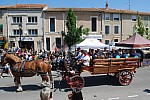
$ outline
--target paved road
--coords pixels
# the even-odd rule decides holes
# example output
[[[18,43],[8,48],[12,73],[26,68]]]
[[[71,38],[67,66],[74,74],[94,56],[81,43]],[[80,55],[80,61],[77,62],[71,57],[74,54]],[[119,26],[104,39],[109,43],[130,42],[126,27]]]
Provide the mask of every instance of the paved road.
[[[83,73],[82,76],[84,76],[84,77],[86,84],[82,91],[84,99],[85,100],[150,100],[150,69],[149,67],[146,67],[142,68],[138,68],[134,78],[133,79],[132,83],[128,86],[118,86],[115,81],[117,81],[114,79],[104,75],[92,76],[92,77],[87,73]],[[31,77],[21,79],[24,91],[22,92],[16,93],[13,81],[13,78],[12,78],[5,74],[6,77],[0,79],[0,100],[40,100],[40,90],[41,90],[39,86],[41,81],[40,77],[38,76]],[[55,87],[53,91],[54,97],[55,100],[67,100],[67,95],[68,95],[70,91],[69,86],[64,83],[66,82],[62,82],[60,86],[59,83],[58,79],[55,74],[57,73],[53,72],[54,77],[55,81]],[[59,88],[60,87],[62,88],[60,92]]]

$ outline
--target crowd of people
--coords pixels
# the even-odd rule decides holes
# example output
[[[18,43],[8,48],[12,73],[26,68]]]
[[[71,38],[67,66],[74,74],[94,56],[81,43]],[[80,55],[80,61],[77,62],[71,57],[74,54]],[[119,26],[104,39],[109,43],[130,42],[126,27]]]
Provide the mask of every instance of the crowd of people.
[[[70,56],[74,57],[76,60],[77,66],[76,66],[79,71],[82,65],[83,66],[91,66],[94,64],[92,63],[94,59],[100,59],[117,58],[121,58],[136,57],[140,57],[141,59],[141,63],[143,60],[143,53],[140,51],[133,49],[132,50],[120,49],[116,50],[118,49],[112,48],[111,52],[108,48],[105,47],[103,50],[100,50],[99,48],[95,50],[96,49],[89,49],[89,51],[85,50],[83,50],[79,47],[78,49],[77,47],[77,51],[76,53],[70,52],[62,52],[58,51],[48,52],[44,50],[41,50],[38,52],[31,49],[30,50],[26,49],[22,50],[20,48],[16,48],[14,52],[14,56],[15,55],[21,58],[21,59],[25,59],[27,61],[38,59],[42,59],[46,62],[50,63],[52,66],[52,70],[54,70],[59,69],[61,62],[65,59],[69,61],[71,58]],[[7,70],[12,77],[13,75],[11,73],[9,66],[9,64],[5,65],[7,66],[3,66],[4,71],[6,71],[7,68]],[[3,72],[0,74],[0,78],[2,78]],[[2,55],[4,51],[5,52],[4,50],[2,53]]]

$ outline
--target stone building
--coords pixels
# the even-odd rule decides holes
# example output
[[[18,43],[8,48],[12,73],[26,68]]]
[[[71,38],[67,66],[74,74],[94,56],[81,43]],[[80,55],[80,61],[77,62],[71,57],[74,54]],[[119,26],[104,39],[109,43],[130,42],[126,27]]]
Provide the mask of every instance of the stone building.
[[[29,48],[33,47],[35,51],[36,50],[44,49],[49,51],[51,50],[55,50],[55,48],[62,49],[66,48],[65,47],[63,42],[63,38],[61,33],[62,31],[67,32],[66,23],[66,21],[67,13],[70,8],[49,8],[44,4],[16,4],[18,5],[10,6],[6,6],[0,7],[0,30],[3,30],[2,35],[7,37],[10,43],[9,47],[16,47],[20,45],[21,45],[22,48]],[[82,24],[84,28],[88,28],[90,29],[89,34],[88,36],[83,36],[83,38],[95,38],[102,42],[106,44],[108,44],[112,42],[119,42],[124,40],[128,38],[134,33],[135,33],[135,29],[133,26],[136,24],[138,15],[142,17],[141,18],[143,22],[146,29],[147,30],[149,30],[150,26],[150,12],[144,12],[128,10],[113,9],[109,8],[108,3],[107,2],[105,8],[71,8],[75,13],[77,18],[77,27],[81,26]],[[145,35],[149,35],[148,31]],[[21,39],[21,44],[20,42]]]
[[[133,26],[137,23],[137,19],[138,15],[142,17],[141,18],[143,22],[146,29],[147,30],[149,30],[150,24],[149,17],[150,19],[150,13],[148,12],[143,12],[128,10],[109,9],[107,2],[105,8],[73,8],[71,9],[75,12],[77,19],[77,27],[81,25],[83,25],[84,28],[88,28],[90,29],[89,34],[88,36],[83,36],[83,38],[95,38],[106,44],[108,44],[112,42],[119,42],[124,40],[128,38],[134,33],[135,33],[135,29]],[[48,50],[54,50],[55,46],[56,47],[61,49],[63,46],[63,42],[62,38],[61,31],[63,31],[67,32],[66,25],[66,19],[69,8],[49,8],[45,10],[44,11],[45,16],[44,20],[45,26],[44,25],[45,32],[44,39],[46,40],[45,45],[45,49]],[[147,36],[150,33],[146,33]]]
[[[4,30],[3,35],[6,36],[9,42],[9,47],[11,48],[20,47],[23,49],[28,48],[26,49],[30,49],[32,48],[36,50],[38,50],[43,49],[43,45],[44,45],[43,41],[44,29],[43,25],[44,23],[43,19],[44,17],[43,10],[47,9],[47,5],[43,4],[17,4],[13,6],[7,6],[3,7],[5,8],[4,18],[3,16],[4,21],[3,26],[4,26],[3,29]]]

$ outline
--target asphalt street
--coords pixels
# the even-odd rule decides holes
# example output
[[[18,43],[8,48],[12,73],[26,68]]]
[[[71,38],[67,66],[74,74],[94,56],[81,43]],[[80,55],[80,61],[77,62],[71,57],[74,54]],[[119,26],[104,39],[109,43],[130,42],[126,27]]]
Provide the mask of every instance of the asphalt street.
[[[133,78],[133,80],[129,86],[119,86],[117,83],[115,78],[111,78],[105,75],[90,75],[90,74],[86,72],[82,73],[81,77],[82,76],[83,76],[85,80],[85,85],[83,89],[82,88],[82,92],[84,99],[85,100],[150,100],[150,67],[143,67],[141,68],[137,68],[137,72]],[[40,89],[41,80],[40,76],[38,76],[23,78],[21,80],[24,92],[19,92],[19,93],[15,91],[16,89],[13,82],[13,78],[6,74],[4,74],[4,78],[1,78],[0,81],[0,100],[40,100],[40,95],[41,87]],[[59,83],[59,79],[56,72],[53,72],[54,81],[55,85],[53,91],[54,100],[68,100],[67,97],[68,95],[71,91],[69,87],[65,82],[66,81],[61,81],[61,83]]]

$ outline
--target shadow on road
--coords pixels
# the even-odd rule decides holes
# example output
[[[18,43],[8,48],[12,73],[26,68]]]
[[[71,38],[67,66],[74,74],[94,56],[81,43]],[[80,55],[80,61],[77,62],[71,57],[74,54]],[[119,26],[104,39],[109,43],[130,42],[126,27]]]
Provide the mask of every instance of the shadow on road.
[[[61,91],[62,91],[63,88],[63,92],[66,92],[71,91],[70,87],[66,82],[65,80],[59,81],[60,80],[55,80],[54,83],[54,92],[58,90]]]
[[[144,90],[143,91],[143,92],[150,93],[150,89],[146,89]]]
[[[110,77],[106,75],[103,75],[99,76],[95,76],[83,77],[85,81],[85,86],[84,87],[98,86],[105,85],[119,86],[119,84],[116,78],[114,77]],[[67,84],[65,80],[59,81],[60,80],[55,80],[54,83],[54,93],[56,90],[60,90],[61,92],[61,89],[64,89],[64,92],[70,91],[71,90],[69,85]]]
[[[42,88],[40,86],[36,85],[22,85],[23,91],[33,91],[40,90]],[[0,87],[0,90],[3,90],[9,92],[15,92],[16,90],[16,86],[10,86],[6,87]]]
[[[118,81],[116,77],[110,77],[106,75],[102,75],[98,76],[94,76],[84,77],[85,83],[85,87],[96,86],[106,85],[119,86]]]

